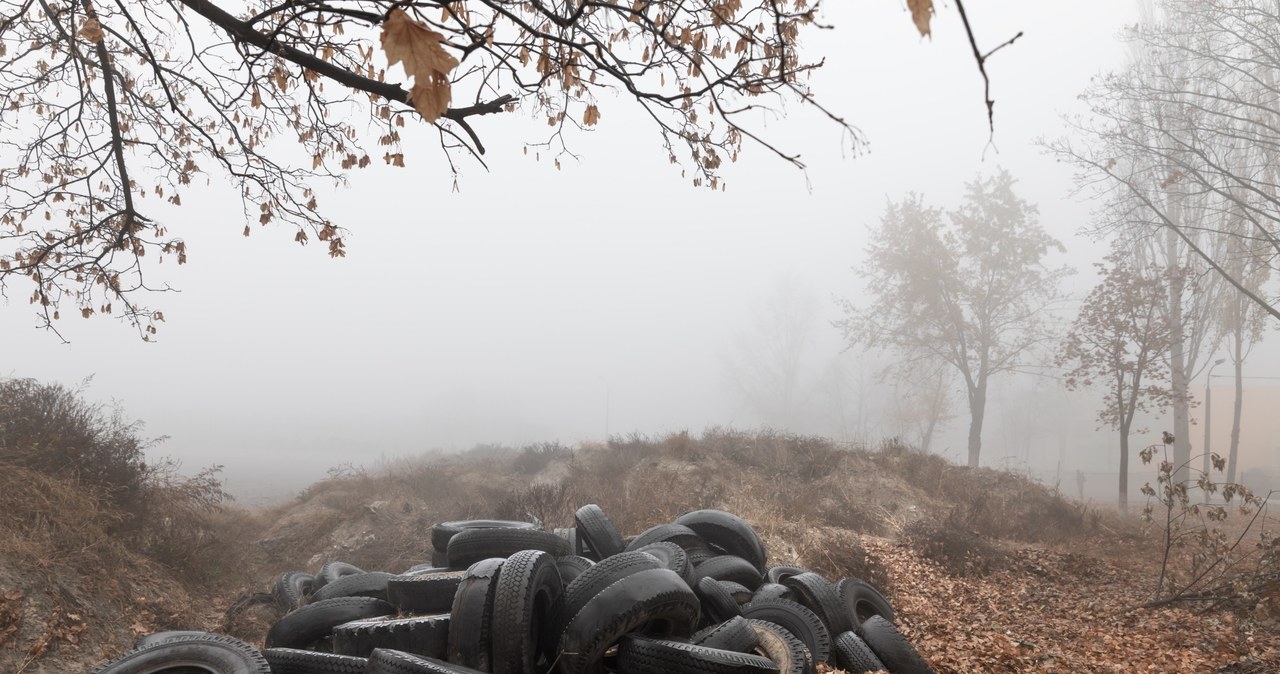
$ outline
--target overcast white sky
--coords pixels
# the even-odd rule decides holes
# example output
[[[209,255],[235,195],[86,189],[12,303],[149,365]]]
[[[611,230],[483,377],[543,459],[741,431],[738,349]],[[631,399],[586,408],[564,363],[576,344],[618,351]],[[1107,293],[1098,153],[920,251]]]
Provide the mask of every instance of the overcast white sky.
[[[1075,234],[1088,218],[1089,206],[1070,199],[1070,170],[1041,153],[1033,141],[1063,133],[1059,119],[1094,74],[1121,63],[1125,51],[1114,36],[1137,15],[1133,3],[1099,0],[1071,2],[979,1],[967,5],[981,45],[988,48],[1023,30],[1024,37],[988,62],[996,108],[995,146],[990,148],[981,82],[953,3],[941,3],[932,41],[920,39],[901,0],[825,2],[826,19],[836,26],[803,46],[828,60],[813,86],[826,105],[854,122],[870,139],[870,154],[848,157],[838,130],[809,112],[771,121],[767,130],[782,146],[802,152],[808,176],[754,147],[729,172],[727,193],[694,189],[667,162],[656,135],[623,98],[602,101],[599,131],[571,138],[580,160],[563,159],[563,171],[523,155],[520,140],[539,140],[541,122],[496,116],[478,121],[492,171],[468,166],[456,194],[438,151],[425,133],[401,170],[372,169],[353,175],[350,189],[326,195],[334,219],[350,229],[347,259],[330,261],[320,248],[294,245],[291,230],[259,227],[245,240],[240,210],[214,185],[165,218],[188,241],[190,264],[151,277],[181,288],[181,294],[154,298],[168,318],[157,343],[143,344],[128,328],[103,319],[63,321],[69,345],[34,329],[30,308],[20,299],[0,308],[1,374],[72,383],[93,374],[92,397],[118,400],[154,434],[171,436],[161,450],[194,466],[225,463],[233,491],[261,467],[312,480],[333,464],[487,442],[599,440],[608,431],[654,433],[719,424],[755,425],[726,382],[724,353],[749,324],[752,310],[785,276],[819,297],[824,322],[836,317],[832,296],[854,296],[867,227],[876,222],[886,202],[914,189],[941,207],[955,205],[966,181],[1004,166],[1020,178],[1021,195],[1040,206],[1043,226],[1067,244],[1073,264],[1088,266],[1098,249]],[[834,329],[823,329],[821,348],[833,355],[840,348]],[[1076,277],[1073,290],[1086,290],[1088,277]]]

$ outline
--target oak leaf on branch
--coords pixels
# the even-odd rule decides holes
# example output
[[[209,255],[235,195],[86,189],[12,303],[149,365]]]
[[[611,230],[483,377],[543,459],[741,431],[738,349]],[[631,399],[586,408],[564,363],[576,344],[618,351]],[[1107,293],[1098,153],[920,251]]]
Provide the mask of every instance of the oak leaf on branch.
[[[403,10],[397,9],[391,11],[383,25],[381,44],[391,66],[401,62],[406,73],[414,77],[414,84],[409,93],[409,102],[429,122],[433,122],[447,111],[451,98],[449,74],[460,62],[441,46],[443,36],[413,19]]]

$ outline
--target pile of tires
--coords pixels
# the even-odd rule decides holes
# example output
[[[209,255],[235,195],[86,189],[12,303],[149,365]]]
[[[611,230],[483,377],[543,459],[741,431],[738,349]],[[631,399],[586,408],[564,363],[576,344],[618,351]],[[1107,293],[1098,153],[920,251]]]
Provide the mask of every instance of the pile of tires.
[[[766,551],[757,533],[741,518],[720,510],[698,510],[624,540],[605,513],[594,503],[575,512],[575,527],[547,532],[525,522],[474,520],[439,523],[432,529],[433,562],[397,573],[369,572],[341,562],[329,562],[315,574],[298,571],[283,574],[272,587],[275,600],[288,611],[266,633],[262,651],[226,636],[189,632],[164,633],[142,639],[137,648],[95,670],[95,674],[130,674],[189,671],[219,674],[605,674],[817,674],[819,663],[853,673],[931,674],[933,670],[894,625],[893,607],[875,587],[854,577],[834,581],[796,565],[768,565]]]

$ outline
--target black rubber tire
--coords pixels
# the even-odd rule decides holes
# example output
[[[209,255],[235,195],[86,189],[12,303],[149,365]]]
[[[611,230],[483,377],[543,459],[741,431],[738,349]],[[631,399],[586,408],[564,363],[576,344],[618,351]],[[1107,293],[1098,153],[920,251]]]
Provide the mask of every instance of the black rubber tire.
[[[457,568],[464,567],[484,559],[500,557],[504,558],[523,550],[539,550],[550,553],[554,557],[565,556],[573,553],[568,542],[552,533],[538,530],[502,528],[490,528],[488,529],[467,529],[453,536],[449,542],[448,553],[450,566]]]
[[[711,578],[703,578],[698,581],[695,591],[699,599],[702,612],[703,624],[709,624],[721,623],[741,615],[741,607],[718,581]]]
[[[314,575],[301,571],[292,571],[282,574],[273,587],[272,594],[279,606],[287,612],[298,608],[307,602],[307,597],[311,594],[315,581]]]
[[[367,674],[481,674],[477,670],[453,663],[434,658],[417,655],[392,649],[377,649],[369,656]]]
[[[368,657],[376,648],[387,648],[435,658],[445,658],[448,650],[449,629],[451,620],[448,614],[400,618],[389,617],[349,622],[335,627],[333,631],[333,649],[335,653],[351,656]]]
[[[569,544],[575,555],[581,555],[582,551],[580,546],[580,542],[575,527],[567,528],[554,528],[551,532],[565,539]]]
[[[782,584],[766,582],[756,589],[752,596],[752,601],[763,599],[783,599],[794,600],[794,594],[790,588]]]
[[[871,649],[883,664],[886,669],[894,674],[935,674],[933,669],[892,623],[880,616],[872,616],[856,630],[857,634]]]
[[[621,536],[612,522],[597,504],[587,504],[578,509],[575,514],[577,553],[596,561],[610,557],[623,551],[625,547]]]
[[[666,568],[655,568],[632,573],[605,588],[590,599],[572,618],[561,636],[558,649],[548,658],[556,662],[561,674],[598,674],[602,672],[605,652],[627,633],[636,632],[667,638],[689,637],[693,632],[699,616],[698,599],[678,575]]]
[[[720,555],[711,558],[697,565],[695,571],[699,579],[704,578],[736,582],[752,590],[762,585],[762,575],[749,560],[733,555]]]
[[[890,603],[882,593],[872,585],[857,578],[850,577],[842,580],[837,584],[837,592],[852,616],[855,624],[860,624],[874,615],[879,615],[890,622],[894,622],[894,612]]]
[[[633,551],[650,544],[665,541],[675,543],[687,552],[708,550],[705,540],[693,530],[683,525],[671,524],[660,524],[645,530],[631,540],[626,546],[625,551]]]
[[[775,565],[767,568],[764,575],[765,582],[780,584],[784,578],[811,571],[808,568],[796,565]]]
[[[802,641],[786,629],[772,622],[750,619],[749,623],[756,632],[760,642],[755,652],[770,659],[779,666],[780,674],[815,674],[817,670],[809,650]]]
[[[784,628],[802,641],[809,650],[814,665],[828,661],[830,657],[831,641],[830,634],[822,620],[813,612],[797,602],[779,599],[764,599],[753,601],[741,607],[743,617],[771,622]]]
[[[383,572],[367,572],[363,573],[347,575],[328,583],[311,595],[310,602],[316,602],[339,597],[351,597],[355,596],[372,597],[387,601],[387,591],[388,581],[398,577],[394,574]]]
[[[204,636],[220,636],[213,633],[201,631],[181,630],[165,631],[145,635],[136,640],[133,646],[134,649],[139,649],[157,642],[177,637]]]
[[[469,520],[441,522],[433,526],[431,535],[432,545],[435,550],[446,553],[449,541],[453,536],[462,531],[473,529],[493,529],[497,528],[518,529],[538,529],[537,525],[528,522],[500,520]]]
[[[262,651],[263,657],[269,662],[271,674],[364,674],[367,667],[367,658],[313,651],[282,648],[269,648]]]
[[[625,552],[604,560],[585,571],[567,585],[560,601],[556,604],[549,627],[543,634],[544,641],[543,645],[550,658],[554,658],[554,651],[558,646],[564,631],[574,616],[598,593],[629,575],[642,571],[661,568],[659,561],[649,554],[636,552]]]
[[[705,647],[742,653],[750,653],[760,645],[759,636],[748,620],[738,615],[726,621],[712,625],[694,634],[690,639],[691,643]]]
[[[344,576],[364,573],[363,569],[347,563],[339,561],[330,561],[323,566],[315,576],[311,591],[312,595],[327,584],[335,581]]]
[[[447,572],[451,570],[446,566],[438,566],[431,562],[414,565],[407,569],[400,574],[402,576],[408,576]]]
[[[641,552],[655,556],[664,567],[672,570],[682,577],[691,588],[696,585],[698,577],[687,552],[676,543],[669,541],[661,541],[641,546],[633,551]]]
[[[457,589],[466,573],[465,571],[438,571],[431,573],[396,577],[388,580],[386,590],[387,600],[401,611],[426,614],[449,612],[452,607]]]
[[[834,641],[835,660],[841,669],[852,674],[864,674],[887,669],[885,665],[880,661],[870,647],[859,637],[854,632],[850,631],[840,634]]]
[[[245,642],[224,635],[190,635],[174,637],[154,642],[145,647],[129,651],[97,667],[91,674],[161,674],[169,671],[175,674],[203,670],[212,674],[272,674],[269,664],[257,650]]]
[[[750,525],[738,516],[719,510],[710,509],[695,511],[682,515],[675,520],[675,524],[687,526],[701,536],[707,543],[720,548],[730,554],[746,559],[761,573],[765,571],[767,558],[765,549],[758,535]]]
[[[450,566],[448,558],[447,551],[435,550],[433,548],[431,562],[433,566],[444,568],[450,570],[457,570]]]
[[[452,606],[448,645],[447,661],[486,672],[490,670],[492,637],[490,629],[492,618],[494,597],[505,558],[491,558],[472,564],[458,586]]]
[[[537,674],[536,666],[544,650],[541,646],[542,632],[551,621],[551,614],[563,591],[563,585],[553,557],[543,551],[527,550],[512,554],[503,566],[496,589],[491,630],[493,637],[491,649],[491,671],[495,674]]]
[[[566,586],[584,572],[592,567],[595,563],[584,557],[572,555],[557,558],[556,562],[557,568],[561,576],[562,582]]]
[[[806,572],[785,578],[783,584],[792,589],[798,602],[811,610],[821,618],[831,635],[837,635],[854,629],[855,625],[851,614],[837,593],[836,588],[831,582],[814,572]]]
[[[752,654],[710,648],[682,642],[649,638],[642,635],[628,634],[621,638],[615,662],[615,669],[623,674],[779,674],[778,666],[772,660]]]
[[[330,635],[334,626],[353,621],[396,613],[394,607],[386,601],[367,597],[339,597],[309,604],[287,614],[272,626],[266,635],[265,648],[288,648],[305,649],[321,639]]]
[[[733,598],[739,605],[747,603],[753,598],[753,594],[752,590],[739,583],[731,581],[719,580],[718,582]]]

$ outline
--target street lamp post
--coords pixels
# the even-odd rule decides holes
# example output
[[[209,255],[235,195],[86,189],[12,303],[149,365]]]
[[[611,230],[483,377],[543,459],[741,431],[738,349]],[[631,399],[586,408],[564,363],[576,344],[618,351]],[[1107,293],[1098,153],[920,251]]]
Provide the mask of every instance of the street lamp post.
[[[1214,361],[1206,376],[1205,395],[1204,433],[1203,456],[1203,474],[1206,478],[1210,475],[1211,467],[1210,435],[1211,421],[1211,390],[1210,386],[1213,369],[1225,362],[1225,358]],[[1210,491],[1205,490],[1203,494],[1204,502],[1208,504]]]

